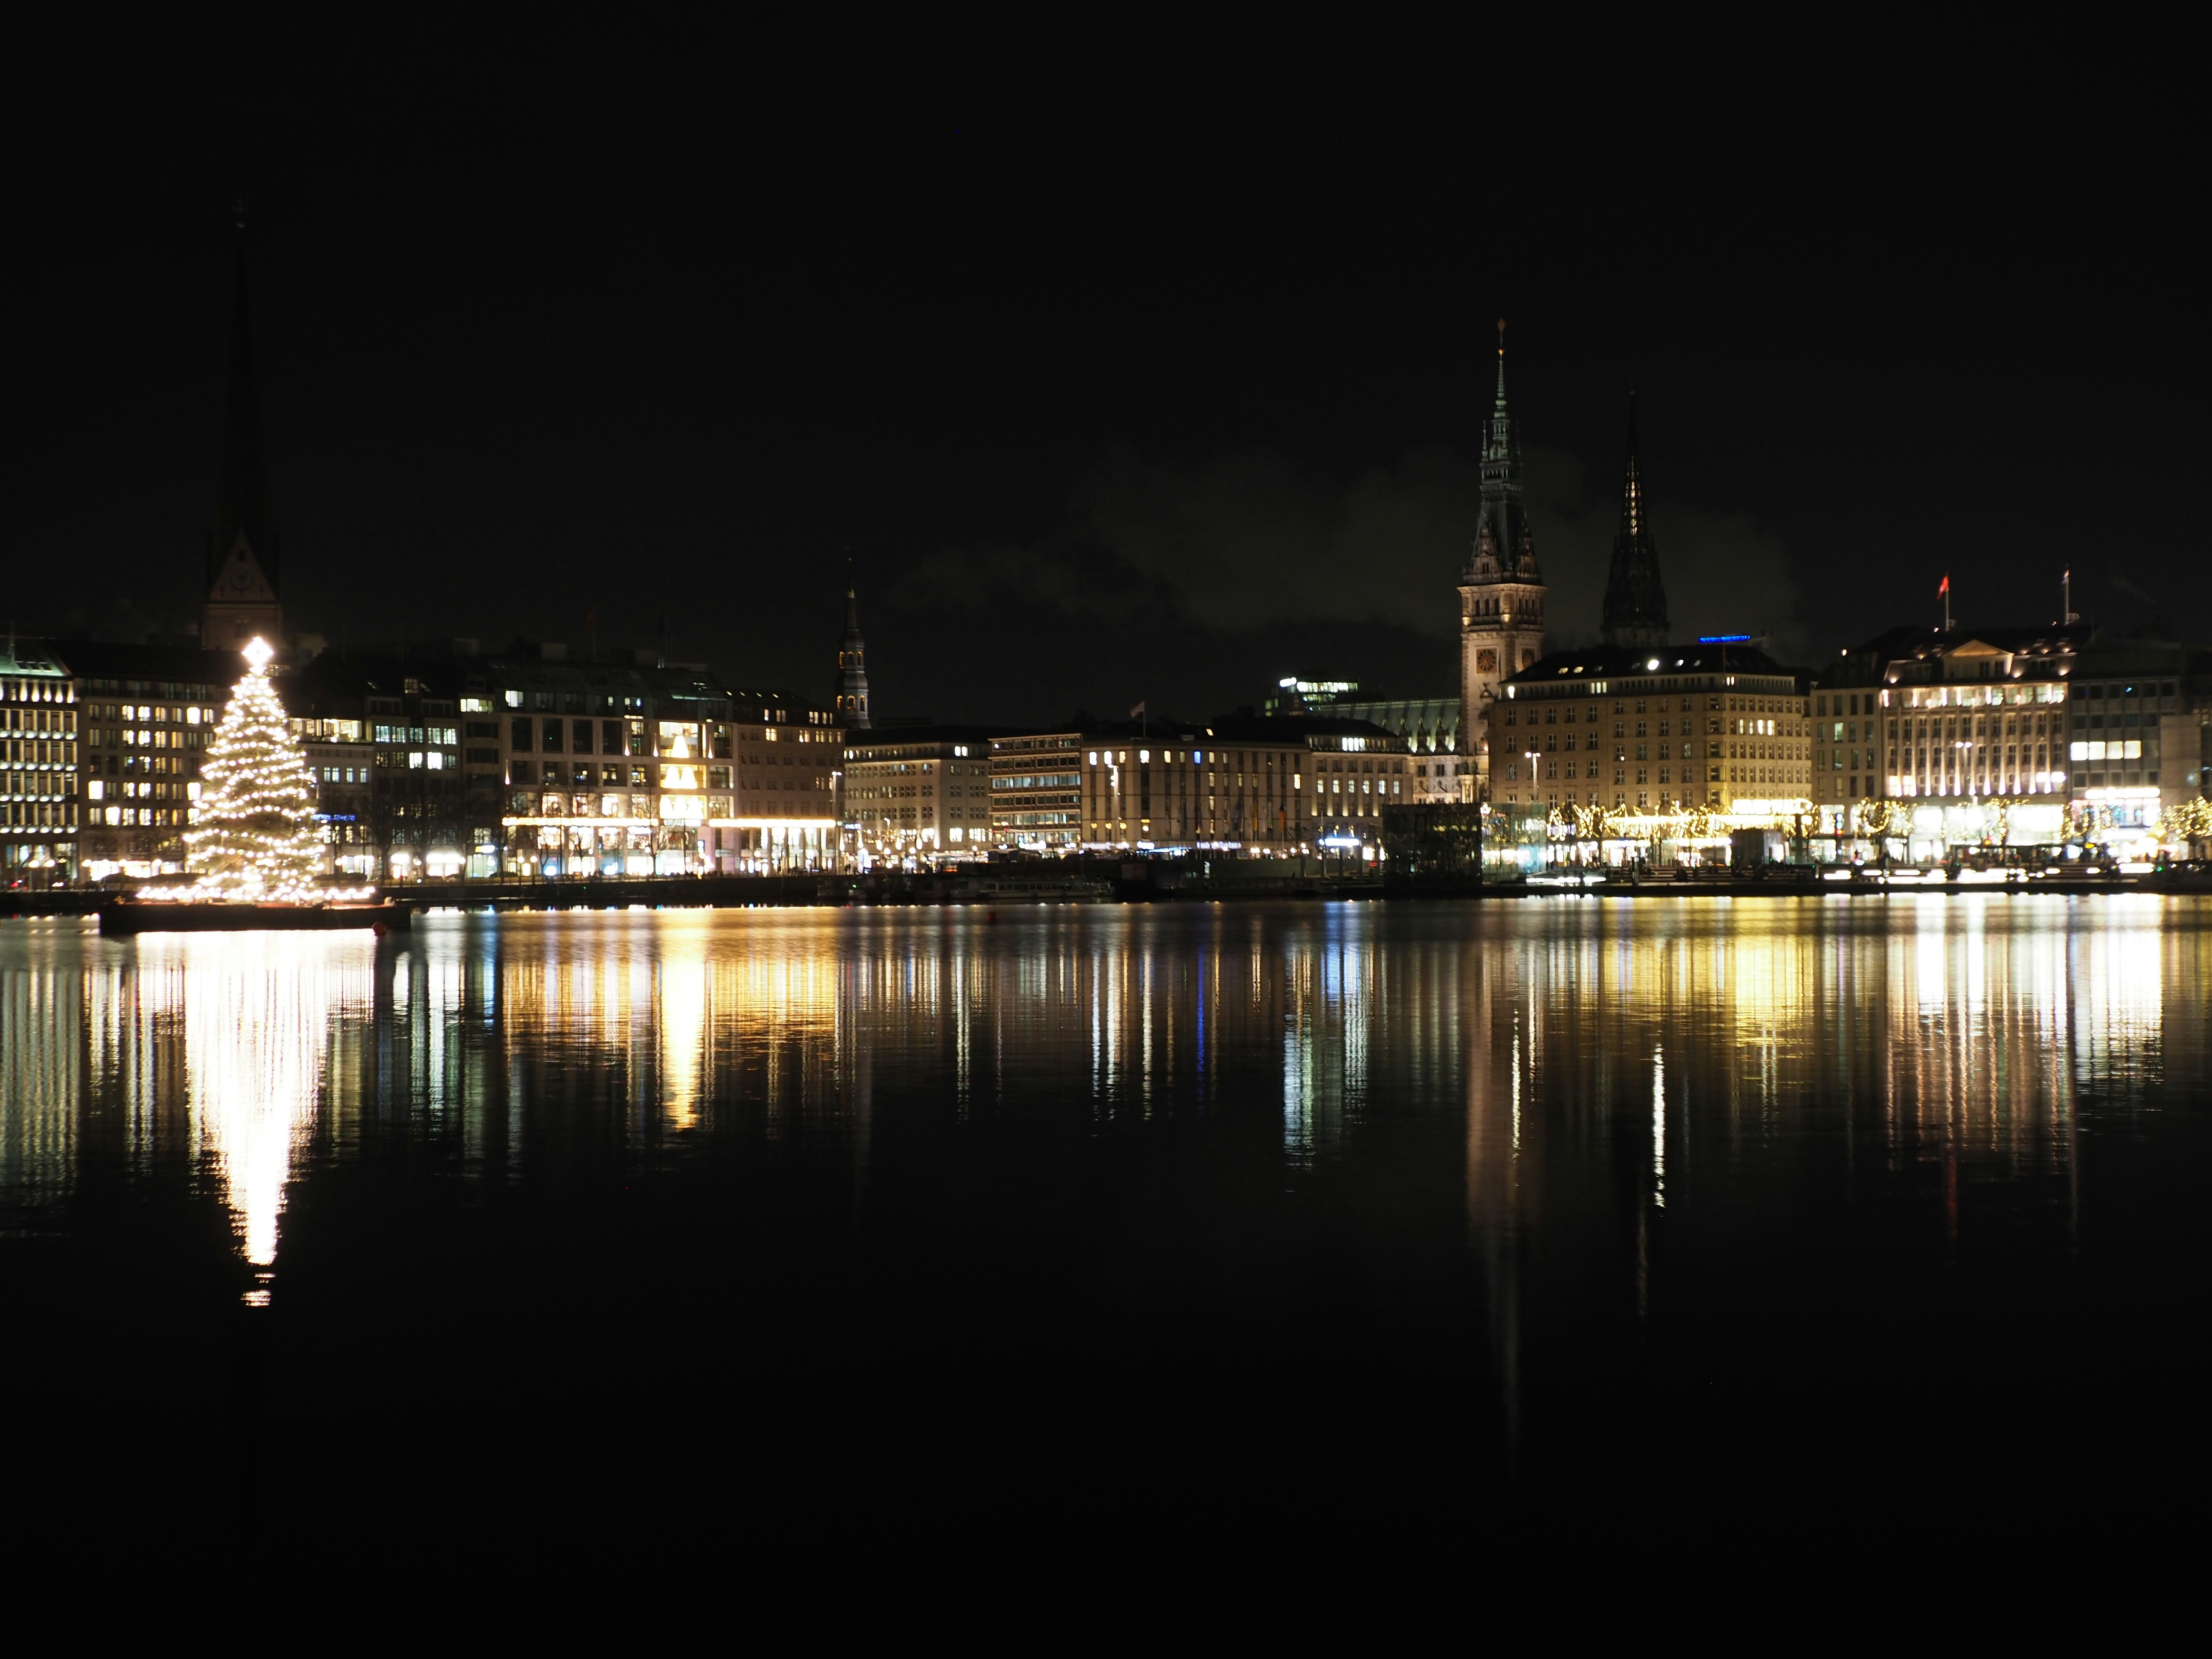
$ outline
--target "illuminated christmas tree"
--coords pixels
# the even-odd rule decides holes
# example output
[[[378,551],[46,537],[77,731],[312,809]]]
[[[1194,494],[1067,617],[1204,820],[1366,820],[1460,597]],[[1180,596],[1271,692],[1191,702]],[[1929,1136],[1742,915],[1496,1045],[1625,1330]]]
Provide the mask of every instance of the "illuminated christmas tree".
[[[267,671],[273,651],[258,637],[245,648],[251,671],[233,687],[231,698],[202,764],[202,794],[186,836],[187,870],[198,877],[198,890],[207,897],[247,901],[295,901],[312,896],[320,848],[310,780],[302,750],[292,732]]]

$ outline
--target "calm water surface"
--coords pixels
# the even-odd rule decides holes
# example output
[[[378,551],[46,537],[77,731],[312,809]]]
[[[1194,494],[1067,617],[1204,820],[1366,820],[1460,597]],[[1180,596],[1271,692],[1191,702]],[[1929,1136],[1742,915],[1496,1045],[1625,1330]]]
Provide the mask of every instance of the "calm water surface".
[[[711,1501],[775,1527],[1056,1528],[1139,1509],[1181,1528],[1316,1519],[1385,1534],[1424,1505],[1775,1492],[1827,1502],[2087,1491],[2154,1464],[2194,1481],[2206,1468],[2199,1346],[2212,1152],[2212,903],[2130,895],[2090,900],[1957,897],[1391,904],[428,916],[408,939],[277,935],[108,941],[76,924],[0,924],[0,1284],[15,1338],[5,1383],[20,1491],[301,1522],[448,1506],[513,1527]]]

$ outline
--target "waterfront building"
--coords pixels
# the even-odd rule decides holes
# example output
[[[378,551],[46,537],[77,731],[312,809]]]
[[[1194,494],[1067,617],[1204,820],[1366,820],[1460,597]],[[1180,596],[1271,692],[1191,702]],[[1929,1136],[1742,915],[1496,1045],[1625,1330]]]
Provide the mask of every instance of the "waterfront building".
[[[864,731],[848,731],[844,738],[843,822],[859,852],[871,863],[982,855],[991,845],[991,727],[884,723]]]
[[[837,724],[848,732],[865,731],[871,726],[868,684],[865,664],[865,642],[858,624],[856,590],[848,574],[845,624],[838,653],[838,683],[832,706]]]
[[[1599,646],[1556,652],[1511,678],[1494,725],[1492,762],[1499,804],[1522,811],[1578,806],[1609,808],[1620,819],[1622,840],[1656,840],[1657,823],[1698,811],[1723,827],[1792,827],[1811,813],[1810,678],[1747,644],[1715,642],[1652,648]]]
[[[1401,739],[1410,760],[1407,796],[1412,804],[1425,806],[1474,801],[1477,781],[1474,759],[1462,755],[1460,746],[1462,702],[1457,698],[1372,700],[1352,698],[1331,705],[1328,712],[1334,717],[1369,722]]]
[[[384,647],[325,653],[275,683],[306,759],[327,851],[325,873],[374,882],[496,873],[495,859],[469,860],[474,832],[497,820],[497,793],[480,788],[472,800],[464,765],[460,705],[461,665],[475,642],[463,641],[437,647]]]
[[[2073,675],[2067,738],[2075,830],[2082,838],[2104,842],[2144,839],[2164,816],[2193,799],[2212,798],[2206,768],[2212,757],[2212,653],[2175,641],[2101,632],[2092,634],[2078,654]]]
[[[699,664],[669,663],[651,649],[573,661],[563,643],[524,643],[488,656],[472,639],[325,653],[279,684],[314,775],[339,873],[374,868],[379,879],[507,874],[562,878],[597,874],[674,874],[834,868],[839,862],[840,731],[830,711],[775,692],[727,686]]]
[[[1492,712],[1503,683],[1545,656],[1545,583],[1537,562],[1523,497],[1520,446],[1507,405],[1504,376],[1504,323],[1500,322],[1494,407],[1486,426],[1480,464],[1480,503],[1477,529],[1460,585],[1462,756],[1474,761],[1475,796],[1492,799],[1490,749]]]
[[[988,787],[991,841],[997,847],[1047,852],[1071,852],[1085,842],[1080,763],[1086,734],[1102,728],[1081,715],[1063,727],[1040,732],[1003,733],[989,739]]]
[[[1406,803],[1410,765],[1405,739],[1369,721],[1331,715],[1254,716],[1246,713],[1202,724],[1167,720],[1073,721],[1063,731],[994,741],[993,805],[1003,842],[1039,848],[1204,853],[1247,857],[1298,856],[1321,848],[1370,847],[1379,839],[1383,808]]]
[[[629,661],[570,661],[565,644],[548,643],[471,665],[462,676],[460,714],[469,732],[489,724],[498,735],[483,746],[505,792],[497,853],[505,872],[528,875],[750,873],[837,867],[842,836],[837,807],[842,736],[833,711],[772,690],[726,686],[700,665],[668,663],[650,650],[634,653]]]
[[[2073,773],[2067,740],[2085,625],[2055,623],[2043,627],[1966,629],[1895,629],[1841,654],[1820,677],[1814,693],[1814,795],[1822,834],[1841,842],[1859,838],[1866,807],[1877,800],[1911,805],[1901,822],[1916,855],[1938,855],[1948,846],[1984,841],[2002,811],[2002,833],[2014,844],[2052,845],[2065,841]]]
[[[1268,716],[1315,714],[1369,721],[1403,739],[1411,761],[1408,796],[1414,805],[1429,805],[1474,800],[1476,781],[1474,761],[1461,747],[1462,702],[1458,698],[1378,699],[1361,696],[1358,681],[1316,681],[1285,676],[1262,705]]]
[[[48,647],[72,675],[81,702],[79,871],[84,879],[97,881],[113,875],[143,879],[181,873],[185,866],[185,833],[199,793],[201,758],[246,662],[236,650],[93,641],[58,641]]]
[[[9,639],[0,646],[0,880],[39,886],[74,878],[79,872],[78,686],[68,668],[44,641]]]
[[[1626,458],[1619,520],[1603,603],[1601,635],[1606,645],[1647,651],[1664,647],[1670,635],[1668,607],[1645,502],[1641,488],[1634,397],[1631,393]]]

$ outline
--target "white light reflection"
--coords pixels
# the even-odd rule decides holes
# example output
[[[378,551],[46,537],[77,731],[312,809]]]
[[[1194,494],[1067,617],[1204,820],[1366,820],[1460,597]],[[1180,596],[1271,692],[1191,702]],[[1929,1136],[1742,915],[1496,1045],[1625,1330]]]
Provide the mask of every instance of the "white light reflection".
[[[313,933],[174,936],[140,943],[142,983],[181,991],[191,1142],[196,1155],[212,1156],[246,1261],[268,1269],[276,1261],[287,1181],[310,1135],[321,1094],[333,1023],[343,1012],[366,1009],[375,944],[368,937]],[[267,1274],[246,1301],[265,1306]]]
[[[666,929],[662,940],[658,1016],[660,1103],[665,1123],[672,1128],[688,1129],[696,1124],[702,1099],[702,1083],[708,1012],[708,973],[704,936],[695,927]]]
[[[1655,1046],[1653,1061],[1652,1146],[1652,1172],[1654,1186],[1654,1203],[1656,1207],[1665,1207],[1665,1139],[1666,1127],[1665,1075],[1663,1047]]]

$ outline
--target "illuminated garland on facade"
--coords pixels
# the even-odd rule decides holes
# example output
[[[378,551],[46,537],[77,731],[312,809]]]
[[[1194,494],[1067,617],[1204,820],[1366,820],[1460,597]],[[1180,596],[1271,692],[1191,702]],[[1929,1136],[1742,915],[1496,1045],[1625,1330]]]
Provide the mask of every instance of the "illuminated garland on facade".
[[[202,765],[203,793],[185,836],[188,872],[199,878],[194,888],[159,895],[165,897],[292,902],[322,897],[313,888],[320,848],[309,771],[267,672],[273,651],[258,637],[245,648],[252,668],[237,684]]]

